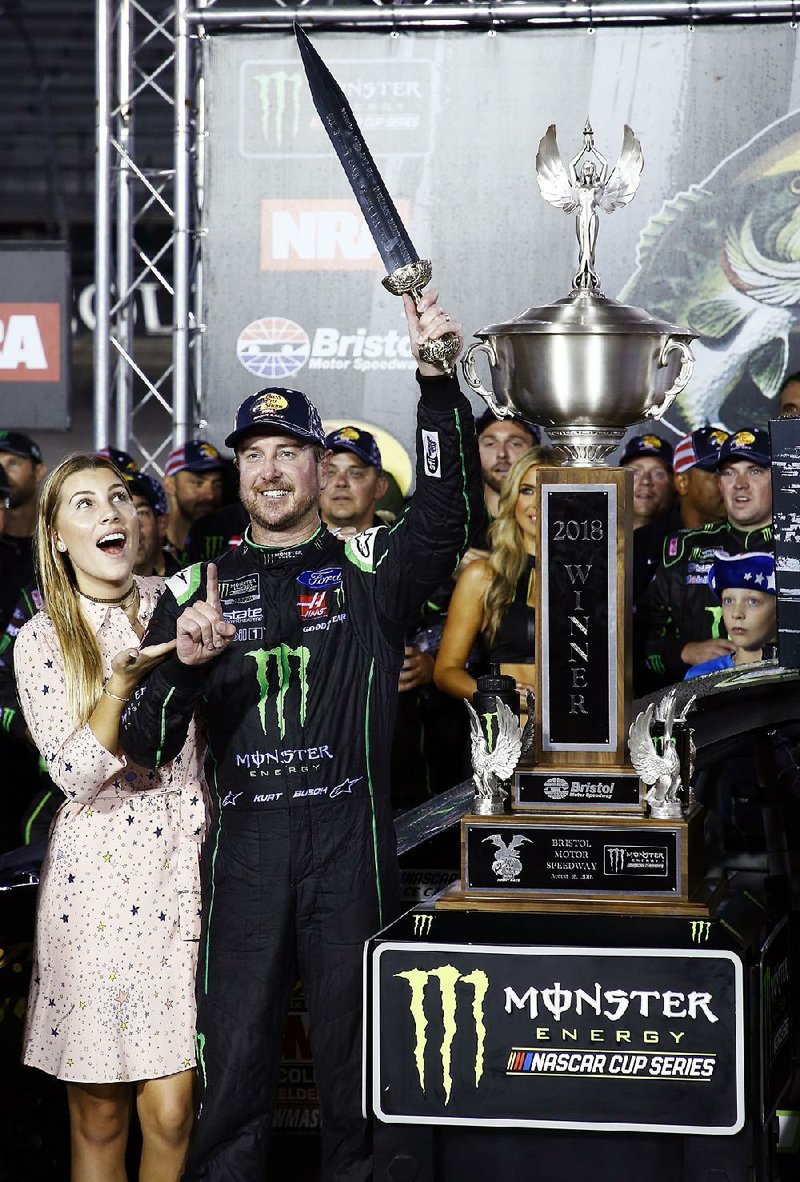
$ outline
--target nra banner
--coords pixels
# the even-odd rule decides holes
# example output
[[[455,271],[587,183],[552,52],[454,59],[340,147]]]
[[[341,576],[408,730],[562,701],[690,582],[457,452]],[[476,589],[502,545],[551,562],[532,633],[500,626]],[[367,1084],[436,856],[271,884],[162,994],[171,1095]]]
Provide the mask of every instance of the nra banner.
[[[744,1029],[742,962],[727,951],[524,947],[397,943],[380,944],[372,959],[372,1109],[385,1122],[518,1126],[671,1133],[736,1134],[744,1125]]]
[[[70,425],[70,350],[71,267],[69,250],[63,243],[0,243],[0,427],[7,428],[64,430]]]

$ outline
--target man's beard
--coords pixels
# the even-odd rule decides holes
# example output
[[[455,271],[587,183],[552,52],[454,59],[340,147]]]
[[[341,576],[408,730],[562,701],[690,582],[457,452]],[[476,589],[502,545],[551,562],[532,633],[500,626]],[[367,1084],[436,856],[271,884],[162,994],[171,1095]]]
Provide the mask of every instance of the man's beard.
[[[293,495],[296,491],[285,486],[269,486],[275,489],[285,488],[291,496],[279,500],[272,505],[271,512],[264,511],[270,507],[259,494],[268,488],[262,488],[257,491],[246,491],[240,488],[240,499],[252,522],[261,529],[270,532],[290,532],[303,523],[313,510],[317,509],[318,496],[310,493],[300,501]]]
[[[503,484],[510,470],[510,468],[500,474],[495,475],[493,470],[488,471],[484,470],[483,475],[483,480],[486,486],[495,492],[502,493]]]

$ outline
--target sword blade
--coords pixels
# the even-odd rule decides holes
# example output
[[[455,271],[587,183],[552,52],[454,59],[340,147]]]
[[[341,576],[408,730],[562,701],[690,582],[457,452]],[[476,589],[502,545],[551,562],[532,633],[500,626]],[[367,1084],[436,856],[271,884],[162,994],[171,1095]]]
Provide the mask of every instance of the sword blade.
[[[344,93],[300,26],[295,22],[294,30],[315,107],[343,168],[384,264],[389,272],[418,260],[418,255],[368,148]]]

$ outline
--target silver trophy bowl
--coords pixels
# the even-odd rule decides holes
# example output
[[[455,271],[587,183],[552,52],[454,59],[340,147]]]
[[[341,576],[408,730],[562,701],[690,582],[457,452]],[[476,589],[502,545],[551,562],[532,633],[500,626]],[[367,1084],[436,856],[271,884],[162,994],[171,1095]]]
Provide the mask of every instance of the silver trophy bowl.
[[[690,379],[694,360],[688,345],[696,334],[661,321],[643,309],[619,303],[596,290],[575,289],[563,299],[541,307],[528,309],[515,319],[485,327],[474,335],[480,339],[468,348],[462,362],[466,382],[501,419],[517,413],[544,427],[568,466],[590,466],[604,461],[633,423],[661,417]],[[491,391],[484,387],[474,366],[477,353],[486,353],[491,373]]]

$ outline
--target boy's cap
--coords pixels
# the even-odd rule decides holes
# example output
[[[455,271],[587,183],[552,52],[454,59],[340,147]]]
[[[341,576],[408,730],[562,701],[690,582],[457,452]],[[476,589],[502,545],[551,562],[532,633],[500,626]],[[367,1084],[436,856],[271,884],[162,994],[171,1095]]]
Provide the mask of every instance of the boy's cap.
[[[705,471],[716,471],[719,460],[720,449],[728,438],[728,432],[720,428],[703,426],[682,437],[675,448],[673,459],[673,469],[676,475],[695,467]]]
[[[250,396],[241,403],[236,412],[233,431],[225,438],[225,445],[235,450],[243,438],[248,434],[261,431],[265,428],[275,428],[274,433],[291,435],[325,447],[325,433],[318,411],[305,394],[300,391],[278,387],[268,387]]]
[[[135,473],[139,471],[139,465],[130,454],[123,450],[112,447],[107,447],[98,450],[93,453],[96,457],[108,460],[116,467],[119,472],[126,476]]]
[[[347,425],[328,434],[325,439],[325,447],[335,452],[345,450],[353,453],[366,465],[381,468],[382,460],[380,450],[374,436],[369,432],[351,425]]]
[[[172,476],[182,471],[201,472],[220,470],[223,466],[223,461],[219,452],[212,444],[200,439],[188,441],[182,446],[173,450],[167,458],[164,471],[165,477]]]
[[[673,450],[671,444],[656,434],[646,434],[632,437],[628,442],[618,462],[618,466],[622,466],[634,459],[642,457],[654,457],[659,459],[670,469],[672,468],[673,456]]]
[[[123,473],[131,496],[140,496],[146,499],[157,516],[167,513],[168,505],[165,491],[159,481],[146,473],[138,471],[130,473]]]
[[[4,452],[24,458],[28,458],[37,463],[42,463],[42,454],[40,446],[29,436],[21,432],[10,430],[0,430],[0,452]]]
[[[708,584],[718,600],[726,589],[740,588],[776,594],[774,556],[764,552],[751,552],[732,555],[721,553],[716,555],[708,575]]]
[[[769,436],[766,431],[759,429],[742,429],[728,436],[721,446],[717,466],[718,471],[728,461],[743,460],[750,461],[762,467],[769,467],[771,463],[771,453]]]
[[[498,418],[488,407],[475,421],[476,437],[480,438],[481,434],[488,428],[502,422],[509,422],[516,423],[530,433],[536,445],[541,444],[541,429],[535,424],[517,414],[504,418]]]

